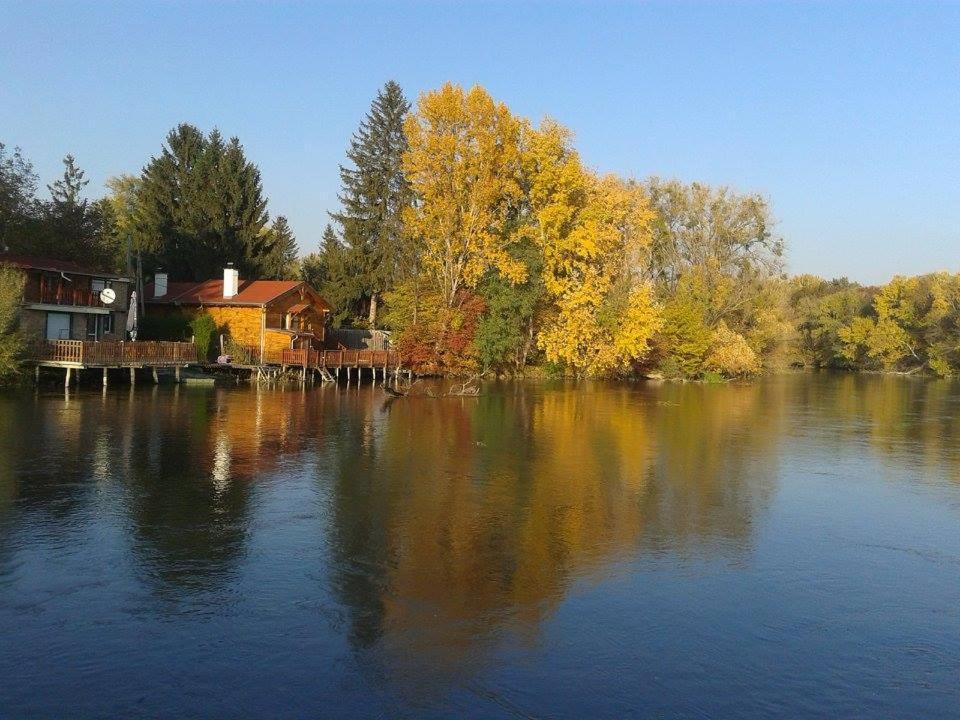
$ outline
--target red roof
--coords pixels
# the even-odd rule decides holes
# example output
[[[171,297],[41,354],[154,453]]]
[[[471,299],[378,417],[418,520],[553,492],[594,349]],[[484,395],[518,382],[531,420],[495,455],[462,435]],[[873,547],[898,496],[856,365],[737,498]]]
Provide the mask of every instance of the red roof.
[[[31,269],[87,275],[123,280],[130,279],[111,271],[98,270],[70,261],[34,256],[0,253],[0,263],[7,264],[26,269]]]
[[[303,281],[289,280],[239,280],[237,294],[230,298],[223,298],[223,279],[212,279],[200,282],[168,282],[166,294],[162,297],[154,297],[154,285],[151,283],[145,286],[145,298],[147,303],[166,304],[185,304],[262,306],[303,285]]]
[[[298,314],[302,312],[310,307],[309,303],[299,303],[287,309],[287,313],[294,315]]]

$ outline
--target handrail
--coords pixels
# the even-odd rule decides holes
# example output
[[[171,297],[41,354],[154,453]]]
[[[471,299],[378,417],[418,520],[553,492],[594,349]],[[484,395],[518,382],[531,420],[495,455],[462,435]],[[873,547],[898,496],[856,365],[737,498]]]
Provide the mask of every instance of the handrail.
[[[133,342],[115,341],[47,340],[33,340],[26,344],[24,358],[29,362],[69,363],[74,364],[104,366],[117,366],[128,365],[141,366],[184,365],[197,363],[197,350],[195,344],[190,342],[145,341]]]
[[[358,367],[370,368],[391,367],[398,365],[400,360],[399,353],[395,351],[379,350],[328,350],[286,349],[281,352],[280,360],[282,365],[289,366],[316,368]]]

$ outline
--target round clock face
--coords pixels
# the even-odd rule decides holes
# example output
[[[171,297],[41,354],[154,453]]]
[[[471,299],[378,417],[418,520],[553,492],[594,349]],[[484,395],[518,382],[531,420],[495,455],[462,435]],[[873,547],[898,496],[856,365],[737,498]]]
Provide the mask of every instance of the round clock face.
[[[111,288],[105,288],[100,292],[99,297],[101,302],[106,305],[112,304],[116,298],[116,292]]]

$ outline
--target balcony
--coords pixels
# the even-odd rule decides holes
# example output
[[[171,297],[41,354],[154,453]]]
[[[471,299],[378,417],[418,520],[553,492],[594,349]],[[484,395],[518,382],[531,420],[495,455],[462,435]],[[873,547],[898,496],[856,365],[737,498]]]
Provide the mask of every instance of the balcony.
[[[99,293],[88,288],[77,287],[61,284],[56,286],[26,287],[24,294],[24,304],[39,304],[111,309],[115,310],[120,309],[120,303],[116,302],[107,307],[99,300]]]

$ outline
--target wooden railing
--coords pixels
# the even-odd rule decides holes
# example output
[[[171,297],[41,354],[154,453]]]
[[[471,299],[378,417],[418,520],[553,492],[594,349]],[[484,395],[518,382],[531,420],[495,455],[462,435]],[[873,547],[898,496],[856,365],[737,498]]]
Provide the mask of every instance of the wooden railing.
[[[113,367],[126,366],[147,366],[184,365],[197,363],[197,347],[191,342],[162,342],[158,341],[134,342],[62,340],[37,340],[27,343],[24,356],[27,361],[42,363],[58,363]]]
[[[325,350],[290,349],[281,351],[281,365],[314,368],[359,367],[368,368],[394,367],[400,364],[400,355],[396,351],[380,350]]]
[[[27,288],[24,293],[24,301],[30,303],[37,303],[57,305],[92,307],[107,307],[99,300],[99,293],[87,288],[73,288],[60,285],[52,287],[47,286],[39,288],[33,287]],[[115,305],[110,305],[110,309],[120,309]]]

